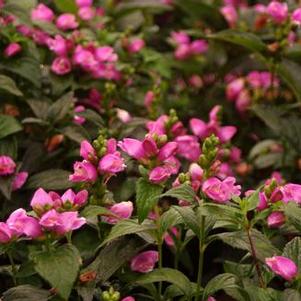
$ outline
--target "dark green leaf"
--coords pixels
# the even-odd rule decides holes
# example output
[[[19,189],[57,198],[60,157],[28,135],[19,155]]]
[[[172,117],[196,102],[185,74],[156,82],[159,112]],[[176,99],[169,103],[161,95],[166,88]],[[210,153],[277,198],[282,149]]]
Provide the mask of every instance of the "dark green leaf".
[[[142,178],[141,178],[137,181],[136,190],[136,202],[138,218],[139,222],[142,222],[147,217],[149,213],[157,203],[163,189],[160,185],[153,184]]]
[[[285,289],[283,293],[283,297],[282,301],[299,301],[301,300],[301,296],[299,292],[297,290],[291,289]]]
[[[77,12],[77,8],[76,4],[74,0],[54,0],[55,6],[62,12],[67,13],[71,13],[75,14]]]
[[[50,295],[49,291],[40,289],[32,286],[30,285],[21,285],[10,289],[3,294],[3,296],[2,300],[5,301],[47,301]]]
[[[72,184],[68,179],[70,174],[70,172],[64,170],[56,169],[51,169],[33,175],[29,179],[26,184],[27,185],[23,188],[31,189],[35,189],[41,187],[47,190],[60,190],[69,188],[73,185]]]
[[[80,125],[76,124],[75,124],[68,126],[60,130],[62,134],[63,134],[68,138],[78,143],[79,144],[84,140],[90,140],[89,134],[88,133],[85,129],[85,128]]]
[[[291,259],[298,267],[299,272],[301,269],[301,239],[300,237],[296,237],[288,243],[286,245],[283,251],[283,253],[282,255],[286,257]]]
[[[299,231],[301,231],[301,208],[294,202],[290,202],[284,206],[284,211],[285,215],[287,218],[289,223],[290,223]]]
[[[14,80],[7,76],[3,75],[0,74],[0,89],[8,92],[11,94],[18,96],[23,96],[23,94],[18,88]]]
[[[35,265],[35,269],[46,281],[50,283],[53,288],[57,290],[59,295],[63,297],[66,300],[68,300],[70,294],[74,283],[77,277],[79,269],[81,263],[81,259],[78,252],[76,248],[71,245],[64,245],[51,252],[43,252],[33,255],[33,260]]]
[[[195,202],[195,193],[191,186],[187,184],[180,184],[182,185],[173,188],[169,190],[160,196],[160,197],[164,197],[167,196],[176,198],[179,200],[184,200],[193,203]]]
[[[22,130],[22,127],[20,123],[13,117],[8,115],[4,115],[0,114],[0,139],[20,131]]]

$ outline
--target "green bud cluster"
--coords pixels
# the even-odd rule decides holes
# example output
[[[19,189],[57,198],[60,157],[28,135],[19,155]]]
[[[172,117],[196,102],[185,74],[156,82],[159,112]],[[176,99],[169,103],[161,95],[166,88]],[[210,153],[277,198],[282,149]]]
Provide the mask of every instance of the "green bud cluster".
[[[101,296],[103,300],[104,301],[119,301],[120,299],[120,294],[117,290],[116,292],[112,286],[108,291],[104,291]]]

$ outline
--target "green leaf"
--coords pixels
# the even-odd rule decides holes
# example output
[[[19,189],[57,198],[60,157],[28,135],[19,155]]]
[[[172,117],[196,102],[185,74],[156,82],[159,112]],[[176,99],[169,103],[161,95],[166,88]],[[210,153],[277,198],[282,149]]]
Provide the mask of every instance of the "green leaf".
[[[3,75],[0,74],[0,89],[8,92],[11,94],[18,96],[23,96],[23,94],[18,88],[14,80],[7,76]]]
[[[41,75],[40,62],[37,60],[31,57],[23,57],[21,58],[9,60],[9,62],[3,62],[3,60],[0,64],[0,68],[3,68],[18,75],[31,82],[35,87],[40,88],[41,86]]]
[[[85,209],[81,212],[81,216],[85,217],[88,221],[91,220],[95,219],[98,216],[115,216],[110,210],[104,207],[93,205],[89,205],[84,208]]]
[[[160,218],[160,230],[162,234],[166,232],[169,228],[178,224],[183,223],[183,218],[175,208],[171,207],[171,208],[162,214]]]
[[[143,232],[151,232],[155,230],[156,228],[153,222],[151,222],[147,221],[141,224],[134,220],[129,220],[125,219],[120,221],[115,225],[113,227],[110,233],[107,238],[106,238],[102,244],[102,246],[115,239],[125,235],[138,233]]]
[[[169,268],[164,268],[160,269],[156,269],[149,273],[145,275],[143,275],[135,279],[135,283],[140,284],[146,284],[163,281],[171,283],[177,286],[182,292],[185,296],[190,297],[192,294],[192,287],[190,282],[188,278],[182,273],[180,271]]]
[[[22,0],[22,2],[18,0],[7,0],[6,2],[5,0],[5,5],[2,10],[6,13],[11,14],[18,18],[21,22],[22,23],[29,25],[31,25],[31,21],[29,13],[37,4],[37,0]]]
[[[167,196],[176,198],[179,200],[184,200],[193,203],[195,202],[195,197],[196,195],[194,191],[190,185],[186,184],[180,184],[182,185],[173,188],[169,190],[160,196],[161,197],[165,197]]]
[[[301,208],[294,202],[288,202],[284,207],[284,213],[287,218],[289,223],[290,223],[299,231],[301,231]]]
[[[217,291],[221,290],[237,288],[238,287],[236,283],[236,277],[232,274],[226,273],[224,274],[220,274],[215,277],[209,281],[204,290],[203,296],[203,300],[207,300],[207,299],[210,295],[214,295]]]
[[[22,127],[20,123],[13,117],[8,115],[4,115],[0,114],[0,139],[20,131],[22,130]]]
[[[51,103],[48,99],[40,98],[38,99],[26,99],[27,104],[28,104],[35,115],[37,117],[43,120],[46,120],[49,108]]]
[[[271,257],[275,255],[280,253],[278,249],[274,246],[266,236],[257,230],[253,229],[251,232],[252,245],[253,244],[256,251],[256,256],[260,261],[265,262],[265,258]],[[227,232],[215,235],[215,237],[221,239],[225,243],[232,247],[242,249],[251,252],[251,247],[246,231],[236,231],[234,232]]]
[[[89,121],[97,126],[98,128],[102,128],[104,126],[104,122],[101,116],[96,112],[90,109],[86,109],[85,111],[76,114],[83,117],[88,121]]]
[[[71,13],[76,14],[78,9],[77,8],[75,1],[76,0],[54,0],[55,5],[59,11],[66,13]]]
[[[201,229],[200,226],[200,220],[198,219],[196,214],[192,208],[187,206],[182,207],[178,206],[173,206],[173,207],[182,217],[184,222],[187,226],[190,229],[194,232],[196,236],[200,238]]]
[[[297,290],[291,289],[285,289],[283,293],[283,297],[282,301],[300,301],[301,299],[301,295]]]
[[[266,51],[267,48],[265,44],[259,37],[254,34],[243,31],[234,30],[230,29],[227,29],[211,35],[208,38],[227,42],[241,46],[253,52],[262,52]]]
[[[2,299],[4,301],[47,301],[50,295],[49,291],[40,289],[32,286],[30,285],[21,285],[10,289],[5,292],[4,293]]]
[[[89,134],[88,133],[83,126],[77,124],[73,124],[63,128],[60,130],[62,134],[63,134],[68,138],[78,143],[79,144],[84,140],[90,140]]]
[[[271,147],[278,143],[278,141],[271,139],[266,139],[259,142],[253,147],[252,148],[248,156],[250,160],[254,159],[259,156],[265,154],[269,153],[271,149]]]
[[[15,136],[10,136],[0,140],[0,155],[7,155],[14,159],[15,161],[17,160],[18,146],[18,142]]]
[[[74,97],[73,92],[69,92],[56,101],[49,107],[48,114],[48,119],[54,124],[62,120],[69,114],[73,114],[74,103],[75,101]]]
[[[260,186],[256,191],[251,194],[247,199],[247,209],[246,207],[247,211],[255,210],[254,209],[258,206],[259,200],[259,195],[261,188]]]
[[[300,83],[301,69],[300,65],[292,61],[287,59],[283,59],[283,60],[277,67],[276,71],[277,73],[281,78],[293,92],[295,95],[297,100],[301,102],[301,87]]]
[[[4,176],[6,177],[1,176],[0,179],[0,190],[5,197],[6,199],[10,200],[12,191],[12,184],[14,177],[15,176]]]
[[[163,189],[160,185],[153,184],[142,178],[141,178],[137,181],[136,190],[136,202],[138,218],[139,222],[141,222],[145,220],[145,219],[156,204],[160,196]]]
[[[301,268],[301,239],[300,237],[296,237],[288,243],[286,245],[283,251],[283,253],[282,255],[286,257],[291,259],[298,267],[299,272]]]
[[[66,189],[72,187],[73,184],[68,180],[70,173],[70,172],[64,170],[56,169],[51,169],[33,175],[29,179],[26,184],[27,185],[23,188],[31,189],[35,189],[41,187],[47,190],[61,190]]]
[[[55,250],[48,252],[43,252],[35,254],[32,257],[35,266],[35,270],[56,290],[57,290],[58,294],[64,298],[64,300],[68,300],[70,294],[74,283],[77,277],[79,269],[81,263],[81,259],[78,252],[76,248],[71,245],[63,245]]]

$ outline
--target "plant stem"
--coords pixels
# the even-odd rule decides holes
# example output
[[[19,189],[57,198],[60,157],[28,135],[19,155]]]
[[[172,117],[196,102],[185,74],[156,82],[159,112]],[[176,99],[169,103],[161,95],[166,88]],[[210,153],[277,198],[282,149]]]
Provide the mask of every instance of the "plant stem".
[[[163,265],[162,262],[163,262],[162,255],[163,255],[162,248],[162,239],[160,239],[158,243],[159,260],[159,269],[161,270]],[[162,289],[162,281],[160,281],[159,284],[159,293],[160,299],[161,301]]]
[[[198,270],[197,281],[197,285],[196,292],[195,301],[198,301],[199,300],[202,282],[203,270],[204,260],[205,242],[205,216],[202,216],[201,221],[201,231],[200,235],[201,235],[199,243],[199,254],[200,252],[199,259]]]
[[[15,287],[17,284],[16,276],[17,270],[13,257],[10,251],[6,254],[8,254],[8,256],[12,269],[12,276]]]
[[[260,267],[257,257],[255,247],[253,243],[250,231],[250,227],[248,227],[247,230],[247,234],[251,249],[252,257],[253,257],[256,270],[259,282],[261,288],[265,288],[265,284],[263,279]]]

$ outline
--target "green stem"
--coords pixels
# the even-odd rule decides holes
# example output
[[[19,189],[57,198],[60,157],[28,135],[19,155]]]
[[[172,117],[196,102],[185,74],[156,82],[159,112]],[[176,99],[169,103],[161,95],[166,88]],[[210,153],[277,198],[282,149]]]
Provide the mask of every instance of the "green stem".
[[[205,243],[205,216],[202,216],[201,221],[201,231],[200,235],[201,235],[199,243],[199,262],[198,266],[197,285],[196,292],[195,301],[198,301],[200,296],[202,282],[203,272],[204,259]]]
[[[12,276],[15,287],[17,284],[17,278],[16,280],[17,269],[12,255],[10,251],[6,254],[8,254],[8,256],[12,269]]]
[[[159,269],[161,270],[163,266],[163,261],[162,254],[163,256],[162,247],[162,239],[160,239],[158,243],[159,260]],[[161,301],[162,291],[162,281],[160,281],[159,284],[159,293],[160,299]]]

